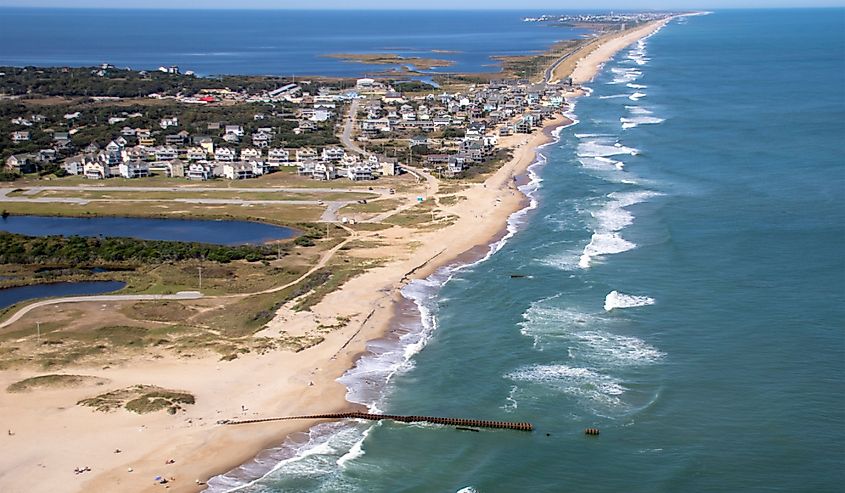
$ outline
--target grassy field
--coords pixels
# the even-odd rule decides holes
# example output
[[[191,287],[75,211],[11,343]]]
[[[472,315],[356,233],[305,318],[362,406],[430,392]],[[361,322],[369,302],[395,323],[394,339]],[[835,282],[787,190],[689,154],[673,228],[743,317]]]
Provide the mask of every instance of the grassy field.
[[[164,202],[94,202],[86,204],[6,202],[0,206],[10,214],[31,215],[73,216],[81,217],[102,216],[151,217],[165,217],[191,219],[233,219],[258,221],[283,225],[289,225],[301,222],[314,222],[319,220],[325,208],[318,205],[270,204],[264,205],[219,205]]]
[[[37,198],[74,198],[94,200],[141,200],[145,201],[156,200],[167,201],[177,199],[219,199],[253,201],[344,201],[370,200],[380,196],[376,194],[364,192],[306,192],[302,193],[281,191],[277,192],[252,192],[248,190],[236,189],[229,191],[205,190],[198,188],[180,188],[179,190],[169,191],[152,190],[148,191],[136,191],[132,190],[122,191],[78,190],[43,190],[36,193],[27,193],[22,189],[11,192],[7,196],[14,197]]]
[[[374,214],[387,212],[395,209],[401,205],[404,201],[397,199],[382,199],[384,200],[369,201],[365,204],[356,203],[347,205],[340,209],[338,214],[342,216],[345,214],[368,213]]]
[[[40,179],[33,175],[28,175],[10,184],[15,187],[22,188],[42,186],[71,186],[80,185],[94,186],[163,187],[217,188],[224,187],[235,189],[282,187],[287,188],[314,188],[349,189],[365,191],[369,188],[388,188],[403,189],[408,186],[413,186],[416,182],[413,176],[405,175],[381,177],[377,180],[355,182],[344,178],[328,181],[317,180],[297,175],[297,167],[283,167],[278,171],[252,179],[235,181],[219,179],[204,181],[189,181],[184,178],[171,178],[161,175],[138,179],[127,179],[120,177],[114,177],[102,181],[90,180],[80,176],[69,176],[60,178]]]

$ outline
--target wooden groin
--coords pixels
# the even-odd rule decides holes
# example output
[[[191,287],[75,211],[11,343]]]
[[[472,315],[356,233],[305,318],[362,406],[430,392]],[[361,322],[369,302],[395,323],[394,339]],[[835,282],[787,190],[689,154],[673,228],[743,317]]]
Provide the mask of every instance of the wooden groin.
[[[243,420],[221,420],[218,424],[231,425],[257,423],[286,420],[307,419],[360,419],[377,421],[382,420],[390,420],[407,423],[419,422],[466,427],[502,429],[508,429],[522,431],[533,431],[533,424],[526,422],[517,422],[482,420],[458,418],[451,418],[424,416],[408,416],[385,414],[376,414],[361,412],[348,412],[344,413],[336,413],[283,417],[278,417]]]

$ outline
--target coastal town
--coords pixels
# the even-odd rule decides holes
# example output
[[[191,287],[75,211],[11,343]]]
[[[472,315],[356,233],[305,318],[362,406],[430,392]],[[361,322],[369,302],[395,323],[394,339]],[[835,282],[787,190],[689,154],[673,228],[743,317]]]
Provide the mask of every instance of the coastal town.
[[[233,91],[228,88],[204,89],[191,96],[146,95],[154,101],[172,103],[172,114],[159,117],[140,111],[119,110],[86,121],[85,109],[63,114],[20,113],[7,120],[13,129],[7,136],[10,144],[3,147],[8,177],[27,175],[81,176],[93,181],[116,177],[139,179],[155,176],[201,181],[217,179],[243,180],[287,169],[318,180],[345,178],[354,181],[366,181],[402,173],[402,163],[437,170],[439,176],[460,177],[473,167],[497,158],[498,139],[516,134],[529,134],[549,118],[566,110],[565,93],[574,89],[569,85],[532,84],[526,79],[493,80],[486,84],[471,84],[461,91],[418,91],[405,93],[388,83],[362,77],[348,90],[312,84],[313,93],[294,81],[263,92]],[[237,104],[247,107],[235,121],[180,120],[179,107],[194,105],[227,108]],[[107,64],[91,71],[91,77],[102,77],[116,68]],[[311,134],[328,135],[325,145],[314,145],[308,140]],[[99,140],[85,141],[76,136],[96,128]],[[161,68],[178,77],[179,67]],[[33,148],[33,152],[15,152],[22,147]],[[120,97],[107,100],[111,105],[120,101]],[[303,141],[301,146],[289,145],[294,140]],[[35,150],[33,143],[46,144]],[[141,121],[149,126],[134,126]]]
[[[546,53],[504,60],[502,72],[431,77],[199,77],[175,65],[141,72],[108,64],[95,67],[0,67],[0,156],[4,165],[0,198],[4,222],[30,217],[182,221],[161,240],[49,231],[46,236],[0,233],[0,288],[26,288],[109,281],[119,285],[91,296],[42,296],[16,301],[0,311],[0,408],[9,415],[8,436],[27,464],[18,464],[8,482],[23,489],[34,473],[50,477],[37,492],[62,484],[89,491],[202,491],[216,478],[323,420],[287,421],[245,432],[227,422],[348,410],[347,389],[337,380],[369,353],[370,341],[403,336],[395,318],[402,315],[402,289],[458,262],[480,260],[505,233],[509,219],[528,204],[523,191],[540,146],[554,141],[556,130],[571,124],[572,102],[612,55],[670,22],[669,15],[614,28],[556,46]],[[231,238],[219,244],[182,234],[201,218]],[[282,227],[284,234],[253,244],[238,241],[243,229],[260,225]],[[49,434],[42,442],[71,443],[85,454],[66,454],[65,448],[23,439],[36,433]]]

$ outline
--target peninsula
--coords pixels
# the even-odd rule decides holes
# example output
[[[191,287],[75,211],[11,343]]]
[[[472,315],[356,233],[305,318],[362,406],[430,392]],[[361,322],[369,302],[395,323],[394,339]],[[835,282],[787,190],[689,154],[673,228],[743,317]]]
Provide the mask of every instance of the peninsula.
[[[162,477],[171,491],[199,491],[210,478],[230,470],[320,421],[221,426],[218,421],[348,412],[345,387],[337,381],[367,351],[367,342],[389,334],[404,285],[452,264],[481,258],[505,232],[509,216],[527,206],[518,185],[555,129],[574,123],[566,115],[571,102],[604,62],[626,46],[656,31],[673,18],[668,14],[603,31],[505,69],[505,75],[437,77],[439,88],[393,79],[231,78],[228,86],[182,74],[176,66],[142,74],[105,65],[88,69],[2,68],[2,107],[8,116],[0,124],[6,184],[0,191],[0,205],[10,217],[38,215],[233,219],[274,223],[294,227],[299,236],[258,245],[174,247],[170,256],[156,255],[129,239],[116,246],[98,238],[49,239],[0,233],[20,261],[0,262],[5,286],[86,279],[120,279],[128,285],[118,293],[83,299],[23,302],[6,309],[0,321],[0,414],[8,431],[2,448],[16,452],[0,456],[0,480],[8,491],[147,491],[153,478]],[[446,66],[444,61],[370,55],[366,63],[411,64],[420,69]],[[364,61],[361,55],[334,55],[343,59]],[[73,249],[86,248],[84,260]]]

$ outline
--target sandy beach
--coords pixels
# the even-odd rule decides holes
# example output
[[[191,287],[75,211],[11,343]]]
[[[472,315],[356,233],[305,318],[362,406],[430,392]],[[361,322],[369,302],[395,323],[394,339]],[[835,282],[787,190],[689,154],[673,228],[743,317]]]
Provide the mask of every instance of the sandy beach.
[[[297,353],[283,352],[245,355],[227,363],[211,357],[202,359],[152,358],[136,361],[132,366],[76,368],[70,373],[95,376],[107,381],[74,387],[17,394],[0,391],[1,430],[0,481],[5,492],[101,491],[152,491],[164,488],[153,480],[158,476],[167,478],[169,491],[197,491],[205,488],[200,483],[250,460],[262,450],[281,444],[286,438],[308,429],[314,422],[294,421],[232,426],[217,425],[217,420],[324,413],[353,408],[345,399],[346,388],[336,381],[366,349],[366,342],[388,334],[402,288],[409,280],[424,278],[443,266],[486,251],[486,246],[502,235],[509,217],[525,206],[525,196],[517,190],[514,178],[521,176],[536,159],[537,148],[551,139],[550,130],[572,122],[559,115],[533,134],[505,137],[500,145],[512,148],[513,158],[484,181],[456,194],[465,198],[451,205],[439,204],[440,217],[454,216],[451,225],[432,231],[396,227],[379,232],[361,233],[363,238],[377,238],[384,245],[366,253],[386,259],[383,265],[350,280],[307,312],[295,312],[283,307],[263,332],[273,334],[283,330],[292,334],[346,316],[350,321],[342,328],[327,334],[323,343]],[[76,402],[109,389],[128,387],[138,383],[190,391],[196,398],[196,404],[177,414],[155,413],[138,415],[126,412],[98,413]],[[666,24],[664,20],[605,38],[593,48],[578,54],[572,75],[575,84],[591,81],[603,63],[618,51]],[[43,371],[7,371],[0,374],[0,389]],[[437,200],[438,180],[428,178],[426,200]],[[73,468],[88,466],[91,471],[76,475]]]

